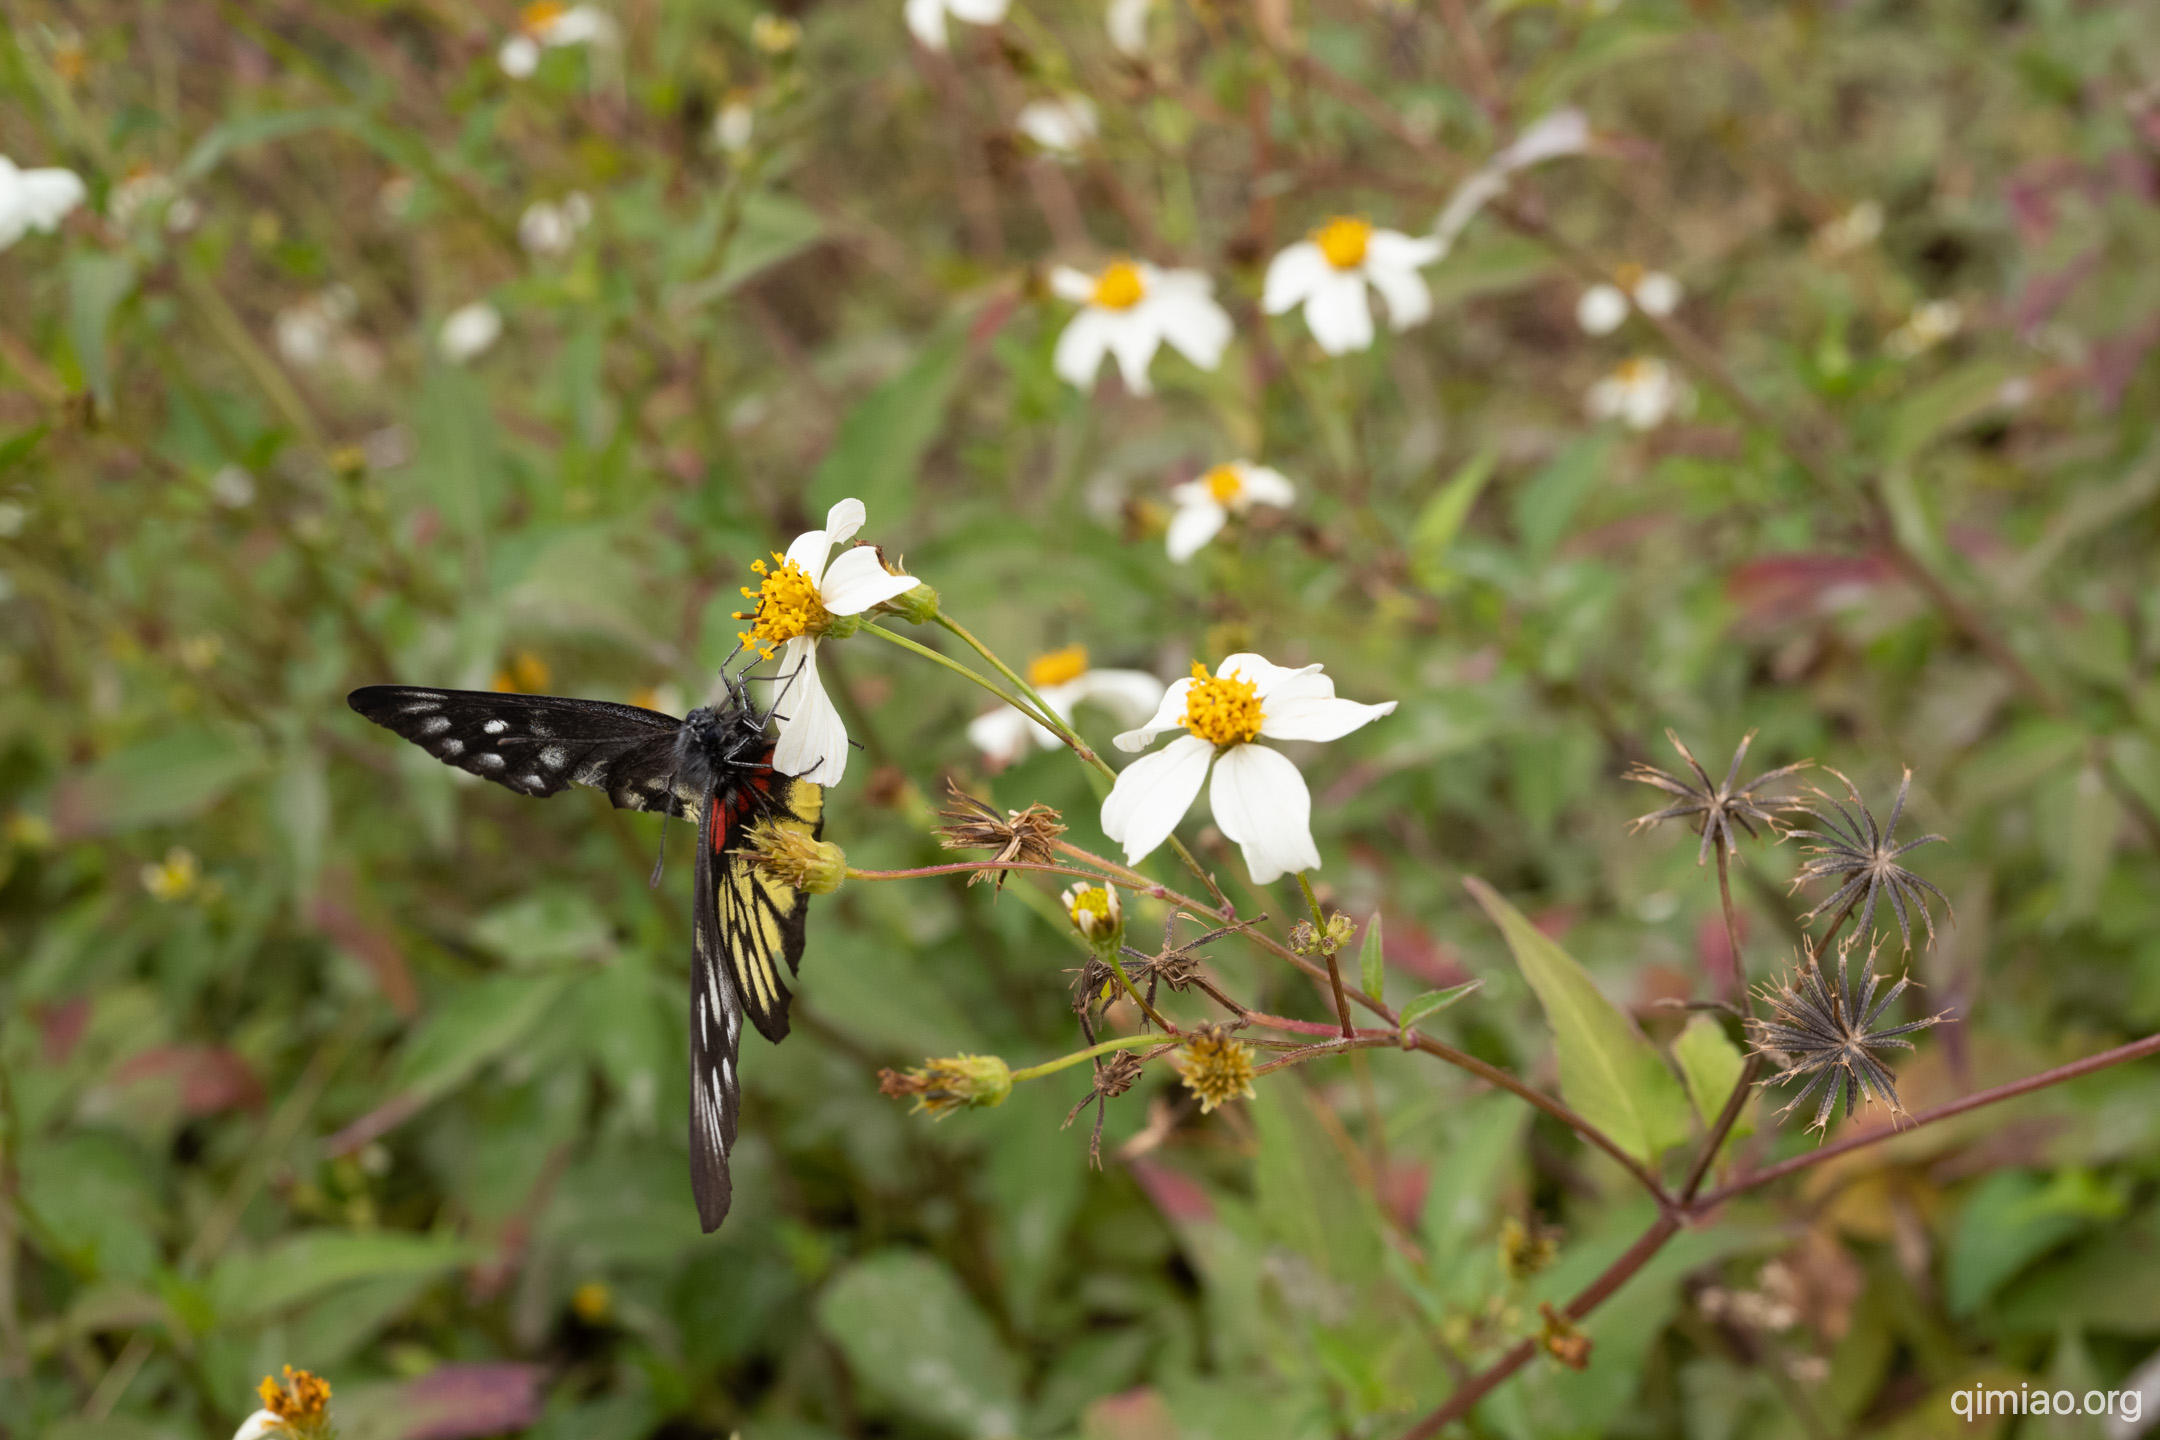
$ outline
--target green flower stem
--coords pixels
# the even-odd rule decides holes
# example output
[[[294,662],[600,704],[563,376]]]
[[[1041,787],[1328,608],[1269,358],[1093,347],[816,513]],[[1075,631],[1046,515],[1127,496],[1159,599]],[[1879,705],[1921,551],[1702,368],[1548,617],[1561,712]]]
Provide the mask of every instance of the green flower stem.
[[[1112,948],[1099,952],[1110,966],[1126,992],[1138,1007],[1165,1033],[1173,1035],[1179,1033],[1177,1028],[1158,1012],[1139,992],[1125,970],[1116,950]]]
[[[1327,925],[1305,871],[1299,871],[1296,877],[1313,918],[1316,942],[1320,944],[1327,963],[1327,969],[1342,1035],[1345,1040],[1353,1039],[1356,1032],[1350,1016],[1348,1003],[1334,947],[1327,940]]]
[[[1042,1077],[1067,1069],[1107,1053],[1121,1050],[1145,1048],[1166,1043],[1160,1035],[1138,1035],[1113,1039],[1035,1066],[1012,1071],[1010,1078],[1015,1083]]]
[[[874,634],[897,646],[926,658],[966,678],[1038,723],[1057,731],[1063,729],[1054,717],[1046,718],[1025,701],[1001,688],[988,678],[968,667],[927,647],[874,623],[865,622],[861,628],[863,632]]]

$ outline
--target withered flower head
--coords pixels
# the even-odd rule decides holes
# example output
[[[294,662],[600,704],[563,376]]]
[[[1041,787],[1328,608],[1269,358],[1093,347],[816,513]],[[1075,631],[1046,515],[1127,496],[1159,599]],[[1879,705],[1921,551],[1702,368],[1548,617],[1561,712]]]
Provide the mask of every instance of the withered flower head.
[[[798,824],[760,820],[751,827],[746,838],[756,868],[781,883],[815,896],[830,894],[840,888],[848,869],[845,852],[838,845],[817,839]]]
[[[997,852],[982,870],[970,876],[969,883],[988,878],[1001,890],[1009,873],[994,867],[1015,861],[1040,864],[1053,861],[1055,838],[1066,830],[1057,811],[1040,803],[1002,816],[994,807],[964,791],[950,778],[947,783],[956,805],[939,813],[949,822],[940,828],[941,845],[948,850],[986,849]]]
[[[1834,907],[1862,905],[1856,935],[1867,936],[1878,900],[1886,897],[1897,917],[1901,939],[1910,948],[1908,901],[1921,912],[1931,946],[1936,936],[1927,896],[1931,894],[1949,907],[1948,899],[1935,885],[1894,863],[1903,853],[1947,838],[1933,833],[1898,845],[1892,840],[1909,792],[1913,772],[1907,768],[1887,823],[1879,829],[1850,779],[1834,769],[1828,770],[1846,787],[1852,810],[1819,789],[1810,789],[1815,799],[1789,807],[1811,816],[1823,829],[1790,831],[1794,836],[1819,842],[1808,848],[1811,856],[1795,878],[1794,886],[1811,879],[1829,878],[1841,882],[1833,894],[1799,919],[1804,925]]]
[[[890,1097],[914,1096],[914,1111],[927,1111],[939,1119],[961,1108],[992,1108],[1002,1104],[1011,1092],[1011,1071],[1000,1057],[963,1054],[955,1057],[930,1059],[925,1067],[901,1073],[888,1069],[880,1070],[880,1092]]]
[[[1723,843],[1728,854],[1738,854],[1735,826],[1754,838],[1757,823],[1771,830],[1779,826],[1770,799],[1758,793],[1763,787],[1807,767],[1812,761],[1801,761],[1758,776],[1744,784],[1734,784],[1756,732],[1751,730],[1739,743],[1722,786],[1715,783],[1674,731],[1668,728],[1667,737],[1699,781],[1699,788],[1662,770],[1638,762],[1623,778],[1653,786],[1679,798],[1665,809],[1638,817],[1631,822],[1631,831],[1638,831],[1669,819],[1693,819],[1702,837],[1698,852],[1698,866],[1706,862],[1714,846]]]
[[[1562,1365],[1577,1371],[1587,1369],[1593,1343],[1571,1320],[1555,1311],[1550,1302],[1540,1302],[1539,1311],[1543,1322],[1537,1339],[1539,1346]]]
[[[1183,1084],[1199,1098],[1203,1115],[1238,1097],[1254,1098],[1252,1047],[1232,1037],[1224,1027],[1209,1026],[1193,1031],[1177,1053]]]
[[[283,1366],[283,1379],[266,1376],[257,1389],[264,1406],[246,1420],[237,1436],[252,1440],[258,1437],[285,1437],[289,1440],[325,1440],[332,1434],[329,1413],[331,1386],[312,1373]]]
[[[1527,1225],[1511,1215],[1503,1223],[1499,1244],[1502,1268],[1509,1280],[1519,1282],[1535,1276],[1550,1266],[1558,1253],[1558,1238],[1555,1232],[1541,1225]]]
[[[1818,964],[1804,964],[1790,981],[1758,991],[1772,1013],[1768,1020],[1750,1018],[1746,1023],[1757,1053],[1780,1055],[1788,1068],[1764,1082],[1773,1085],[1805,1077],[1808,1081],[1780,1113],[1790,1112],[1823,1086],[1821,1102],[1810,1128],[1825,1129],[1842,1091],[1845,1116],[1850,1119],[1862,1094],[1885,1100],[1894,1115],[1903,1113],[1891,1072],[1875,1052],[1886,1048],[1914,1048],[1907,1036],[1948,1018],[1940,1014],[1906,1024],[1875,1028],[1911,982],[1903,976],[1878,1000],[1875,994],[1883,978],[1874,970],[1875,946],[1867,948],[1857,994],[1847,972],[1851,941],[1840,947],[1834,984]]]

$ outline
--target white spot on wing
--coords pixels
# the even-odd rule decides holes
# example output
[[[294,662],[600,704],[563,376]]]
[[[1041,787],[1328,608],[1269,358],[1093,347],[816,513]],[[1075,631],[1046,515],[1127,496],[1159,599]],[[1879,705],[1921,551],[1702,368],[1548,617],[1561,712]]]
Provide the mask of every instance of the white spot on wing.
[[[492,771],[503,769],[505,761],[500,754],[489,752],[476,757],[476,762],[484,769]]]
[[[454,758],[462,754],[464,747],[463,741],[455,738],[447,738],[440,742],[440,752],[446,758]]]
[[[483,723],[482,729],[487,735],[498,735],[509,729],[509,722],[499,719],[489,719]]]
[[[528,788],[536,792],[546,790],[547,782],[537,774],[529,774],[523,777],[521,783]]]
[[[568,762],[568,753],[564,746],[552,745],[544,748],[540,754],[541,763],[551,769],[562,769]]]
[[[400,707],[400,713],[411,714],[417,714],[435,710],[440,708],[440,701],[436,699],[414,700]]]
[[[426,720],[421,727],[422,733],[430,735],[439,734],[450,728],[452,722],[449,717],[441,715],[435,715]]]

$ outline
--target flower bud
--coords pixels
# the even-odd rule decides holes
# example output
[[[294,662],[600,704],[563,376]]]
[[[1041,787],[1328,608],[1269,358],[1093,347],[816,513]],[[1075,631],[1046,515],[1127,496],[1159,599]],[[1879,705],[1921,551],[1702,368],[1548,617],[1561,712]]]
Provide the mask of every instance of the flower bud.
[[[999,1056],[963,1054],[955,1057],[930,1059],[924,1068],[909,1070],[903,1074],[889,1069],[880,1072],[880,1092],[893,1097],[914,1096],[916,1111],[928,1111],[937,1119],[962,1108],[992,1108],[1002,1104],[1011,1092],[1011,1070]]]
[[[1112,885],[1093,886],[1078,883],[1064,891],[1061,898],[1076,931],[1097,950],[1114,950],[1122,940],[1123,922],[1121,901],[1117,889]]]
[[[839,845],[817,839],[799,825],[759,821],[751,827],[747,839],[756,867],[780,882],[811,895],[828,895],[839,889],[847,874],[847,858]]]

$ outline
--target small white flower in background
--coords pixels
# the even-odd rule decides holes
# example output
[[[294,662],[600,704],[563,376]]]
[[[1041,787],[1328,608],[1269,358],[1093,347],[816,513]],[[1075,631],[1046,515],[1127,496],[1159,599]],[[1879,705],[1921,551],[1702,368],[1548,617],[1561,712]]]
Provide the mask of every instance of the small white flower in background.
[[[590,202],[582,192],[572,191],[559,203],[540,201],[529,205],[520,218],[518,232],[520,244],[530,254],[545,257],[559,257],[570,250],[580,232],[591,222],[592,210]]]
[[[1956,335],[1962,327],[1962,308],[1953,300],[1937,300],[1918,305],[1903,325],[1886,337],[1884,349],[1894,358],[1902,360],[1914,358]]]
[[[794,20],[768,12],[760,14],[753,20],[750,33],[752,44],[761,52],[775,57],[789,53],[800,45],[803,35],[802,26]]]
[[[0,501],[0,538],[13,539],[21,534],[28,520],[28,510],[22,503],[11,501]],[[1152,708],[1153,701],[1149,701],[1148,709]]]
[[[1693,408],[1694,392],[1663,360],[1640,356],[1622,363],[1612,374],[1594,383],[1586,396],[1586,410],[1596,420],[1619,420],[1634,430],[1645,431],[1656,428],[1677,411],[1683,413]]]
[[[1670,315],[1677,307],[1683,294],[1679,283],[1672,276],[1633,265],[1617,267],[1614,282],[1590,286],[1579,299],[1576,314],[1579,326],[1588,334],[1600,336],[1612,333],[1624,322],[1632,308],[1654,317]]]
[[[1031,686],[1061,721],[1071,724],[1076,706],[1082,702],[1102,705],[1123,727],[1141,724],[1153,713],[1166,688],[1158,678],[1144,671],[1089,668],[1086,648],[1075,646],[1036,657],[1023,673]],[[1050,731],[1012,706],[1001,706],[972,720],[967,729],[968,738],[992,764],[1001,768],[1022,759],[1031,747],[1055,750],[1062,742]]]
[[[1811,248],[1818,257],[1826,260],[1839,258],[1872,244],[1881,234],[1886,214],[1880,203],[1873,200],[1865,200],[1857,203],[1844,214],[1818,228],[1811,239]]]
[[[549,0],[540,0],[523,8],[519,31],[505,40],[497,53],[502,71],[514,78],[526,78],[537,70],[543,50],[578,45],[613,45],[619,36],[612,18],[591,4],[569,6]]]
[[[330,357],[346,323],[356,311],[357,299],[349,287],[339,283],[276,312],[273,323],[276,342],[281,355],[290,363],[305,369],[319,368]]]
[[[1087,97],[1076,94],[1066,94],[1033,101],[1023,107],[1016,118],[1016,129],[1044,149],[1066,155],[1076,154],[1098,135],[1098,118],[1096,107]]]
[[[438,333],[438,344],[443,356],[454,363],[462,364],[486,352],[499,338],[503,328],[503,320],[499,311],[487,301],[481,300],[462,306],[445,318]]]
[[[88,192],[82,179],[72,171],[56,167],[20,169],[6,156],[0,156],[0,251],[13,246],[26,232],[54,233],[62,219],[84,201]]]
[[[715,143],[721,151],[730,155],[739,154],[749,148],[754,135],[755,113],[748,93],[737,91],[730,93],[715,117],[713,129]]]
[[[1584,112],[1566,108],[1541,118],[1457,187],[1435,222],[1433,233],[1444,256],[1477,213],[1506,189],[1510,177],[1519,171],[1547,160],[1586,152],[1593,135]]]
[[[107,212],[116,223],[124,227],[129,225],[146,210],[165,205],[177,193],[170,177],[161,172],[137,166],[112,188],[107,199]]]
[[[212,497],[218,504],[228,509],[240,509],[253,502],[257,491],[254,479],[246,470],[236,464],[226,464],[213,473],[208,483]]]
[[[942,52],[948,48],[947,15],[975,25],[991,25],[1001,22],[1009,8],[1009,0],[906,0],[904,13],[907,27],[919,42],[930,50]]]
[[[1194,802],[1213,767],[1210,807],[1217,828],[1240,846],[1255,884],[1270,884],[1284,874],[1313,870],[1322,863],[1310,832],[1310,792],[1294,764],[1276,750],[1254,743],[1259,739],[1322,741],[1337,739],[1394,710],[1395,701],[1370,706],[1340,699],[1318,663],[1294,670],[1272,664],[1254,653],[1227,656],[1212,676],[1196,661],[1192,676],[1172,684],[1149,723],[1115,739],[1126,752],[1142,752],[1160,733],[1181,728],[1188,732],[1161,751],[1139,759],[1119,774],[1100,814],[1103,833],[1123,845],[1128,863],[1136,864],[1165,841]]]
[[[1271,261],[1264,285],[1263,308],[1267,314],[1281,314],[1301,304],[1308,327],[1321,348],[1332,356],[1371,347],[1374,335],[1368,287],[1378,291],[1386,304],[1392,328],[1401,331],[1422,322],[1432,314],[1431,295],[1418,269],[1439,259],[1444,248],[1437,239],[1412,237],[1351,217],[1335,217],[1308,238],[1286,247]]]
[[[1212,281],[1198,270],[1160,270],[1150,264],[1120,260],[1095,277],[1062,265],[1050,273],[1052,292],[1082,307],[1059,337],[1053,357],[1053,369],[1063,379],[1083,390],[1091,388],[1105,354],[1114,356],[1127,389],[1138,396],[1153,393],[1148,372],[1155,353],[1165,341],[1201,369],[1214,369],[1234,331],[1228,314],[1212,297]]]
[[[1166,533],[1166,551],[1171,561],[1182,564],[1218,534],[1232,515],[1244,515],[1256,504],[1285,509],[1295,498],[1295,487],[1276,470],[1240,460],[1215,467],[1200,478],[1174,486],[1170,492],[1176,507]]]
[[[920,585],[918,577],[889,575],[872,546],[852,546],[828,564],[833,546],[845,544],[867,519],[863,503],[850,497],[831,507],[825,528],[800,534],[770,570],[762,560],[751,567],[763,579],[755,591],[745,586],[742,593],[756,602],[756,610],[736,615],[754,624],[738,638],[768,659],[780,647],[773,703],[778,717],[779,735],[772,763],[779,772],[823,785],[835,785],[843,776],[848,755],[847,735],[841,717],[822,685],[816,666],[818,645],[840,619],[855,617]]]
[[[1154,0],[1109,0],[1105,17],[1106,29],[1113,48],[1128,58],[1141,58],[1146,52],[1148,22]]]

